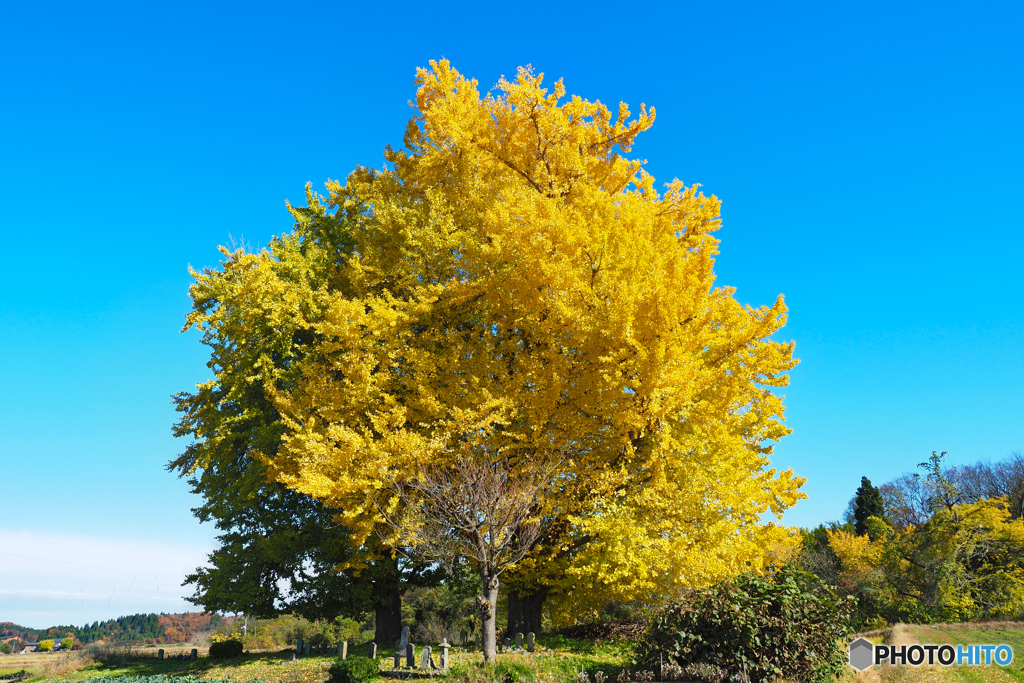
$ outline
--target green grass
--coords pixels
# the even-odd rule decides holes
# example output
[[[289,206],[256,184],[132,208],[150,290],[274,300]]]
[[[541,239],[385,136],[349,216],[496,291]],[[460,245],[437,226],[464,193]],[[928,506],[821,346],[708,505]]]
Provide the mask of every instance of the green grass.
[[[1006,644],[1013,647],[1015,658],[1009,666],[967,666],[955,665],[948,667],[938,666],[869,668],[865,673],[847,676],[848,680],[866,683],[964,683],[1003,683],[1024,681],[1024,624],[940,624],[934,628],[927,625],[915,625],[898,627],[901,632],[895,635],[897,643],[907,643],[964,645],[987,644]],[[894,636],[888,636],[885,642],[891,643]]]
[[[245,683],[251,681],[264,681],[268,683],[325,683],[330,665],[337,659],[333,656],[302,656],[291,662],[292,650],[279,652],[243,655],[232,660],[217,660],[204,656],[193,662],[170,659],[158,660],[151,654],[109,659],[103,662],[83,662],[78,666],[71,666],[73,654],[37,656],[26,683],[83,682],[108,683],[115,679],[122,679],[122,683],[161,683],[171,679],[213,682]],[[485,666],[478,651],[454,647],[450,652],[450,672],[437,677],[439,681],[465,681],[476,683],[502,679],[507,671],[530,671],[537,682],[574,681],[582,670],[591,677],[600,670],[612,682],[633,656],[633,643],[595,643],[555,636],[538,638],[536,653],[502,653],[497,656],[498,672],[493,664]],[[378,653],[378,661],[383,671],[392,669],[394,650],[380,649]],[[60,657],[67,657],[66,665],[60,667]],[[362,648],[355,648],[350,654],[362,654]],[[437,664],[439,656],[435,647],[433,658]],[[530,675],[516,675],[522,680],[529,680]],[[418,667],[420,654],[417,647],[416,661]]]
[[[268,683],[326,683],[334,656],[310,656],[291,661],[292,651],[248,654],[232,660],[215,660],[205,656],[194,662],[156,659],[149,655],[62,668],[55,666],[63,655],[50,655],[17,661],[11,672],[25,665],[31,675],[24,683],[77,683],[92,679],[93,683],[147,683],[188,683],[247,683],[257,681]],[[484,665],[478,651],[454,647],[450,652],[450,672],[437,677],[437,683],[489,683],[502,680],[509,671],[524,683],[532,678],[538,683],[574,683],[582,670],[593,683],[595,673],[601,671],[609,683],[614,683],[622,670],[629,667],[634,654],[634,643],[594,642],[555,636],[540,636],[536,653],[503,653],[498,655],[496,664]],[[1024,625],[1008,624],[980,625],[954,625],[926,626],[903,626],[898,631],[898,642],[967,645],[987,643],[1004,643],[1014,648],[1015,660],[1007,667],[872,667],[862,674],[852,672],[843,679],[850,683],[1024,683]],[[380,649],[377,661],[383,671],[392,669],[394,649]],[[362,648],[353,648],[349,654],[365,654]],[[421,660],[417,647],[416,664]],[[436,647],[433,661],[438,662]]]

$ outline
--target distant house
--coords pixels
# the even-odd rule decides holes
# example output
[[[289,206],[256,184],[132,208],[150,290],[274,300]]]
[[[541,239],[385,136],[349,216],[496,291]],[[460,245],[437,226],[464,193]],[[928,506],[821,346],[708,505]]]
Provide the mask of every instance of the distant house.
[[[20,652],[23,654],[39,651],[39,641],[35,642],[26,642],[22,651]]]

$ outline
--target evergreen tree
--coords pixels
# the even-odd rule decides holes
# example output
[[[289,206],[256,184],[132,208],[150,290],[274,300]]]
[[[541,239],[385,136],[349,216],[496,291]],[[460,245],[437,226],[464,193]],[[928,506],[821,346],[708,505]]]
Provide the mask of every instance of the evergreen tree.
[[[862,536],[868,532],[867,520],[871,517],[885,518],[884,502],[879,489],[873,486],[867,477],[862,477],[861,484],[856,493],[854,504],[855,533]]]

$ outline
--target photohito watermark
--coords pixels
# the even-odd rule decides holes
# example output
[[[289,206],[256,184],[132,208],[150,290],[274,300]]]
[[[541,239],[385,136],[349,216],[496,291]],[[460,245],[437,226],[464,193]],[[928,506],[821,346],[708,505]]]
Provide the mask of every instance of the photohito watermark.
[[[992,645],[988,644],[970,645],[928,644],[898,645],[875,645],[864,638],[859,638],[849,644],[849,663],[856,670],[863,671],[872,666],[881,664],[918,666],[939,664],[943,666],[960,665],[969,665],[973,666],[994,665],[1005,666],[1013,662],[1013,649],[1006,644]]]

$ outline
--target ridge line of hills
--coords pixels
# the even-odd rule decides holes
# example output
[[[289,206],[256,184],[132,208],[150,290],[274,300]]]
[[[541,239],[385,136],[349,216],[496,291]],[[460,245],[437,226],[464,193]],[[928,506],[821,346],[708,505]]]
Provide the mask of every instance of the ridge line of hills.
[[[169,644],[187,642],[198,633],[214,630],[222,624],[234,622],[234,618],[205,612],[188,612],[175,614],[140,613],[92,623],[79,627],[71,625],[60,625],[42,629],[34,629],[7,621],[0,621],[0,642],[19,640],[23,642],[33,642],[44,639],[62,639],[71,636],[77,643],[86,644],[101,640],[111,640],[144,644]]]

